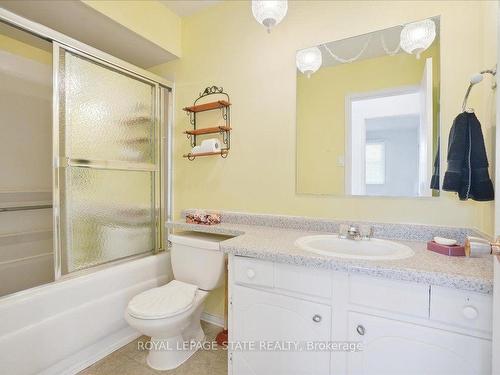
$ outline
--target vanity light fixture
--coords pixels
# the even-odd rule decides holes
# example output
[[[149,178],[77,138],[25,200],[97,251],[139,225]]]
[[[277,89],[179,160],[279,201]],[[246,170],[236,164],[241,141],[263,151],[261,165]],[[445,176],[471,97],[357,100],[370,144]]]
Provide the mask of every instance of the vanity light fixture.
[[[322,63],[322,55],[321,50],[317,47],[312,47],[304,49],[298,51],[296,55],[296,64],[298,69],[304,74],[306,74],[308,78],[321,67]]]
[[[436,26],[434,21],[430,19],[426,19],[426,20],[410,23],[404,26],[400,35],[400,40],[401,48],[406,52],[410,54],[416,54],[418,60],[420,58],[420,54],[428,48],[433,42],[436,36]]]
[[[281,22],[285,16],[287,12],[288,6],[288,0],[252,0],[252,12],[256,20],[267,28],[268,33],[270,33],[271,28],[275,26]]]

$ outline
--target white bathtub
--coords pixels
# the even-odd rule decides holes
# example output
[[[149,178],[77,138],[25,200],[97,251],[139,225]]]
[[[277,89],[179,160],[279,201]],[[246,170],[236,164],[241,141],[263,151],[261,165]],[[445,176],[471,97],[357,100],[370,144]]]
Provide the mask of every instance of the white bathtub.
[[[52,282],[54,280],[53,247],[52,230],[44,230],[42,231],[34,231],[6,234],[0,234],[0,296],[4,296],[16,292]]]
[[[169,253],[163,253],[155,256],[150,256],[111,266],[95,272],[45,285],[0,299],[0,374],[22,375],[27,374],[74,374],[139,336],[139,334],[128,326],[123,317],[126,306],[131,297],[142,291],[167,282],[172,279]]]

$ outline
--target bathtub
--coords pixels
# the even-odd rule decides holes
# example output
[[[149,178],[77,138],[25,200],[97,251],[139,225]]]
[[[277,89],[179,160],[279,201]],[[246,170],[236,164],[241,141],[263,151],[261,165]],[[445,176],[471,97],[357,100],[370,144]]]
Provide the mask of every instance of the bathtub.
[[[6,234],[0,234],[0,297],[36,286],[46,284],[54,281],[54,263],[52,230],[45,230]]]
[[[0,299],[0,374],[13,374],[17,375],[32,374],[75,374],[122,346],[138,337],[139,333],[130,328],[123,318],[126,306],[131,297],[142,291],[169,282],[173,277],[171,269],[169,253],[162,253],[103,267],[102,269],[34,288]]]

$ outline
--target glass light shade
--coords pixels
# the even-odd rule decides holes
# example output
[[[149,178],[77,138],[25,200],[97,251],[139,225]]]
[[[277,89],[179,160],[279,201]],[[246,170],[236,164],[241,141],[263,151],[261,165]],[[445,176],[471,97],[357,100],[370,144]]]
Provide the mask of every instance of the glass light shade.
[[[269,33],[271,28],[272,27],[280,23],[286,15],[288,7],[288,3],[287,0],[252,0],[252,12],[256,20],[267,28]]]
[[[436,27],[434,21],[430,19],[426,19],[426,20],[410,23],[404,26],[401,32],[400,41],[401,48],[406,52],[412,54],[416,54],[417,58],[420,58],[420,54],[430,46],[436,37]]]
[[[321,50],[317,47],[311,47],[303,50],[299,50],[296,55],[296,64],[298,69],[309,77],[321,67],[322,63],[322,55]]]

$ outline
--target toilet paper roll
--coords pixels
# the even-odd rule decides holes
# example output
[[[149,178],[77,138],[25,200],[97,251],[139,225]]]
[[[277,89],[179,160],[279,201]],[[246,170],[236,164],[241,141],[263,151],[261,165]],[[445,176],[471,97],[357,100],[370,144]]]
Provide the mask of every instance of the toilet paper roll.
[[[202,152],[201,149],[201,147],[199,146],[194,146],[191,151],[191,154],[198,154]]]
[[[200,148],[201,152],[216,152],[220,151],[221,147],[219,139],[215,138],[210,138],[212,139],[207,139],[202,141]]]

